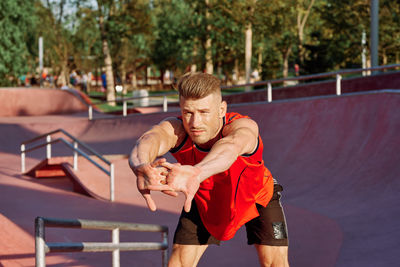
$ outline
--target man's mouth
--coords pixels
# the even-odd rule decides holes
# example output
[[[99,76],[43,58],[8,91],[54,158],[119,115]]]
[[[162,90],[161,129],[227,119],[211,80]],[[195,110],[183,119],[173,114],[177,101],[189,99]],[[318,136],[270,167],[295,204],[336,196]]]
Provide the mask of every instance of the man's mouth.
[[[201,135],[204,131],[205,130],[197,129],[191,129],[191,133],[195,136]]]

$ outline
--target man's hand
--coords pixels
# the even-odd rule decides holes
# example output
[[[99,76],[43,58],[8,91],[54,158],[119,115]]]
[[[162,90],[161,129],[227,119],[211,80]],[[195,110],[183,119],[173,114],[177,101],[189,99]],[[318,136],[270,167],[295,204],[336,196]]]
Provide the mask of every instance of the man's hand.
[[[154,186],[160,186],[167,183],[166,178],[169,170],[161,165],[166,162],[166,158],[156,159],[153,163],[142,164],[132,169],[137,177],[137,186],[139,191],[142,195],[146,201],[147,205],[151,211],[155,211],[156,207],[155,203],[150,194],[150,190],[157,190],[161,191],[163,189],[153,189],[149,187]],[[164,187],[163,193],[173,196],[177,196],[177,193],[169,189],[169,187]]]
[[[170,189],[163,189],[168,190],[173,189],[171,190],[183,192],[186,198],[184,206],[185,211],[189,212],[191,207],[191,203],[198,189],[200,184],[199,175],[201,171],[199,168],[192,166],[188,165],[172,164],[165,161],[160,164],[169,169],[167,177],[167,184],[166,186]],[[160,188],[160,186],[152,187],[154,186],[149,186],[150,189],[155,188]]]

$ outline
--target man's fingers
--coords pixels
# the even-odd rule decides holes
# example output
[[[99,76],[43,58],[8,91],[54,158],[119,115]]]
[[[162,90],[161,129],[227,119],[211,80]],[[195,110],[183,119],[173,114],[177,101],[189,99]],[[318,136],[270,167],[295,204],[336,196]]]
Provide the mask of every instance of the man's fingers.
[[[151,167],[154,167],[162,165],[162,163],[166,162],[166,159],[164,158],[161,158],[157,159],[150,164]]]
[[[144,198],[148,207],[151,211],[156,211],[156,207],[155,203],[152,198],[150,194],[150,190],[145,190],[141,191],[142,195]]]
[[[166,184],[164,185],[149,185],[148,184],[147,189],[155,191],[173,191],[173,188],[172,188]]]
[[[163,162],[162,164],[161,162],[161,166],[162,166],[168,169],[172,169],[175,165],[171,163],[167,162]]]
[[[178,195],[178,193],[174,191],[168,190],[163,190],[162,192],[167,195],[175,197],[179,196]]]
[[[194,197],[194,195],[190,194],[185,194],[186,198],[184,205],[184,208],[185,212],[190,212],[191,206],[192,201]]]

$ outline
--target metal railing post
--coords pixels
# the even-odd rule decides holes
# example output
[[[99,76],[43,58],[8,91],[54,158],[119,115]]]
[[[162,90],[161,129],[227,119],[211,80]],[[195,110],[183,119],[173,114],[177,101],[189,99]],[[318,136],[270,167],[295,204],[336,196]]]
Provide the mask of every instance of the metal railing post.
[[[114,200],[114,193],[115,189],[114,178],[114,165],[112,162],[110,165],[110,201],[113,202]]]
[[[119,267],[120,265],[120,251],[119,249],[115,249],[112,253],[112,266],[115,267]],[[112,243],[118,245],[120,241],[119,242],[120,238],[119,233],[119,228],[117,228],[112,230]]]
[[[76,172],[78,169],[78,151],[77,153],[78,143],[76,142],[73,143],[74,147],[73,160],[73,168]]]
[[[47,144],[46,149],[46,158],[49,159],[51,158],[51,135],[47,135],[46,140]]]
[[[42,267],[45,266],[45,257],[47,253],[62,252],[112,252],[112,267],[120,267],[120,251],[135,251],[162,250],[162,266],[167,266],[168,254],[168,227],[160,225],[142,224],[133,223],[115,222],[99,221],[75,219],[61,219],[37,217],[35,220],[35,248],[36,266]],[[45,227],[68,228],[75,228],[93,230],[107,230],[111,231],[112,237],[112,242],[46,242],[45,237]],[[162,242],[120,242],[120,231],[151,232],[162,232]]]
[[[123,101],[123,116],[126,117],[127,115],[127,103],[124,99]]]
[[[44,222],[42,218],[38,217],[35,221],[35,250],[36,254],[35,259],[36,263],[36,267],[44,267],[46,266],[45,259],[45,243],[44,238],[45,240]]]
[[[339,74],[337,74],[336,77],[336,95],[341,95],[341,82],[342,76]]]
[[[162,251],[162,265],[163,267],[167,267],[168,263],[168,249],[166,249]],[[162,241],[164,244],[168,244],[168,232],[162,232]]]
[[[166,112],[167,112],[168,108],[168,101],[166,96],[164,94],[163,101],[163,111]]]
[[[270,82],[268,84],[267,90],[268,98],[268,102],[272,102],[272,86]]]
[[[24,173],[25,171],[25,146],[23,143],[21,146],[21,173]]]
[[[90,105],[89,104],[88,113],[89,120],[92,120],[93,118],[93,107]]]

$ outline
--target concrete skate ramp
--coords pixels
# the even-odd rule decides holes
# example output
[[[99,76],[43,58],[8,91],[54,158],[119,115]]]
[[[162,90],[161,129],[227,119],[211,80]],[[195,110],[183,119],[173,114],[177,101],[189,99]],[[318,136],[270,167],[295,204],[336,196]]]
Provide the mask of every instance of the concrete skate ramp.
[[[319,98],[304,100],[231,106],[229,110],[248,115],[258,122],[264,143],[264,156],[266,165],[284,188],[282,201],[284,205],[290,236],[289,258],[292,266],[396,266],[400,246],[397,238],[400,233],[398,221],[400,214],[399,201],[400,179],[400,94],[382,92],[346,96]],[[103,119],[90,122],[83,118],[69,118],[60,116],[42,117],[12,121],[0,118],[1,135],[0,140],[0,207],[2,215],[29,234],[33,234],[33,222],[35,216],[69,218],[97,219],[168,225],[170,229],[170,239],[175,228],[183,198],[174,199],[154,193],[159,209],[155,214],[147,211],[143,200],[135,188],[135,180],[125,160],[117,160],[116,165],[116,199],[116,203],[95,200],[75,193],[68,189],[69,185],[61,180],[33,180],[19,174],[18,148],[22,137],[27,139],[54,129],[63,128],[104,154],[128,154],[139,135],[156,122],[169,115],[174,116],[178,113],[134,115],[125,118]],[[198,266],[258,266],[257,256],[253,247],[246,245],[245,230],[241,229],[234,238],[218,247],[209,247]],[[54,241],[71,240],[75,241],[109,239],[109,234],[63,231],[51,231],[47,236]],[[136,252],[122,257],[127,266],[160,266],[160,252],[144,253]],[[65,254],[68,261],[91,266],[110,266],[110,255]],[[26,252],[18,251],[13,254],[9,248],[6,256],[0,254],[0,262],[19,260],[19,255],[26,255],[25,260],[32,259],[32,247]],[[28,155],[28,168],[44,158],[44,151],[42,157],[38,154]],[[0,239],[5,234],[1,228]],[[20,238],[17,232],[15,240]],[[61,264],[58,258],[55,263]]]
[[[70,91],[54,89],[28,88],[0,88],[0,117],[13,116],[34,116],[52,114],[61,114],[82,112],[87,110],[87,106],[72,93]]]
[[[397,265],[400,246],[398,239],[400,232],[399,222],[400,216],[400,197],[398,193],[400,188],[400,94],[387,93],[346,96],[263,105],[241,106],[232,110],[248,114],[258,121],[264,142],[264,154],[266,164],[280,183],[284,186],[283,199],[284,203],[308,210],[335,221],[342,231],[343,239],[335,266],[392,266]],[[291,258],[293,262],[301,259],[293,257],[297,241],[311,241],[312,237],[304,236],[304,240],[296,240],[296,231],[301,229],[313,232],[309,225],[300,217],[293,217],[287,213],[291,243]],[[311,259],[320,254],[315,251],[306,252]],[[322,236],[331,233],[332,229],[328,226]],[[303,259],[304,255],[295,255]]]

